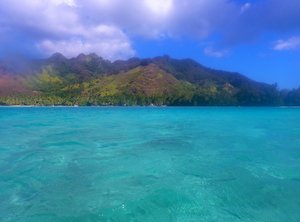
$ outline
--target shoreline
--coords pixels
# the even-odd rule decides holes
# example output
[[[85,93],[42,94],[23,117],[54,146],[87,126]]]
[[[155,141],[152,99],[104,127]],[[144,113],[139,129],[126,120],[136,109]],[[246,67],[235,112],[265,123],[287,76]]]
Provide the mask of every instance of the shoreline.
[[[141,106],[137,105],[131,106],[121,106],[107,105],[109,106],[103,105],[85,106],[81,106],[75,105],[77,106],[59,105],[0,105],[0,108],[6,108],[4,107],[11,108],[173,108],[171,107],[178,108],[282,108],[280,109],[288,108],[300,108],[300,106],[171,106],[163,105],[161,106],[157,105]]]

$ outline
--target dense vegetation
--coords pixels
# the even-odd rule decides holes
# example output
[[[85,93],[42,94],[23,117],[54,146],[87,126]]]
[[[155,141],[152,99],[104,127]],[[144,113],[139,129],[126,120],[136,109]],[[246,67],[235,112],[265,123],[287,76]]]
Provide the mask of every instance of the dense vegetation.
[[[20,60],[9,62],[7,61],[0,63],[0,105],[152,105],[195,105],[208,106],[259,106],[300,105],[300,89],[288,91],[278,91],[276,84],[272,85],[256,82],[240,74],[215,70],[207,68],[190,59],[180,60],[173,59],[167,56],[150,59],[141,59],[135,58],[125,61],[119,61],[111,62],[103,59],[94,54],[87,55],[81,54],[77,58],[68,59],[57,53],[48,59],[29,61]]]

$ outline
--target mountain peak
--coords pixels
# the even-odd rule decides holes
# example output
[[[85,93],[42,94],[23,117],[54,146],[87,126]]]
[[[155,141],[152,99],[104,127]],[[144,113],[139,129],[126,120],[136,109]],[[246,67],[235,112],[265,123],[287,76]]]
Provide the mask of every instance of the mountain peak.
[[[87,55],[88,57],[96,59],[102,58],[100,57],[95,53],[91,53]]]
[[[57,61],[66,60],[66,57],[62,54],[58,52],[54,53],[51,57],[50,55],[49,60]]]
[[[84,53],[80,53],[76,58],[76,59],[83,60],[87,57],[86,56]]]
[[[82,53],[78,55],[75,59],[83,62],[88,62],[92,60],[103,60],[102,57],[99,56],[95,53],[93,53],[87,54]]]
[[[2,74],[12,73],[21,74],[9,79],[3,75],[0,80],[11,87],[2,87],[2,92],[0,92],[0,103],[1,101],[1,95],[14,95],[17,93],[21,95],[35,95],[36,91],[39,95],[48,96],[55,96],[63,100],[68,99],[67,103],[94,104],[161,104],[178,105],[182,104],[191,105],[271,105],[282,104],[285,99],[275,87],[271,85],[256,82],[242,75],[225,71],[215,70],[206,67],[191,59],[174,59],[168,56],[163,56],[145,59],[134,58],[127,60],[120,60],[113,62],[103,59],[94,53],[86,54],[80,54],[76,57],[68,59],[59,53],[55,53],[49,59],[43,60],[31,61],[16,66],[14,62],[14,69],[10,69],[10,66],[1,65]],[[290,94],[289,104],[297,104],[294,94]],[[45,71],[50,64],[52,70],[45,75]],[[10,104],[10,100],[1,103]],[[18,88],[20,91],[14,91],[13,88]],[[28,74],[25,81],[24,74]],[[42,104],[49,102],[46,99]],[[33,98],[31,102],[37,101]],[[61,103],[59,99],[57,103]]]

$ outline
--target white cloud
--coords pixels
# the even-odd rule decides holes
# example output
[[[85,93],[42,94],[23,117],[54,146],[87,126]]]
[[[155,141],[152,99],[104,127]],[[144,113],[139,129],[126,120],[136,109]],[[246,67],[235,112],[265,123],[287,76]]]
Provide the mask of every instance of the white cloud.
[[[25,0],[21,3],[16,0],[11,0],[9,2],[0,2],[0,16],[2,8],[4,16],[0,18],[0,22],[10,27],[10,33],[14,29],[17,34],[23,31],[26,38],[32,38],[38,51],[47,56],[56,52],[60,52],[69,57],[77,56],[80,53],[90,53],[94,52],[107,59],[113,60],[120,59],[125,59],[134,56],[135,52],[132,48],[131,42],[127,35],[118,27],[112,24],[108,25],[103,22],[86,24],[85,17],[89,15],[87,11],[85,15],[80,13],[81,7],[76,0]],[[22,40],[16,39],[21,42],[17,44],[22,44]],[[0,31],[5,31],[0,26]],[[7,10],[3,10],[3,6]]]
[[[273,49],[278,51],[287,50],[293,50],[299,48],[300,48],[300,37],[292,37],[286,40],[278,40],[275,44],[273,48]]]
[[[219,50],[215,49],[212,47],[206,47],[204,50],[204,54],[206,54],[208,56],[212,57],[221,58],[227,56],[229,52],[227,51],[229,50]]]
[[[37,49],[44,54],[48,54],[57,51],[61,52],[67,56],[74,56],[78,53],[85,52],[95,52],[106,58],[112,59],[127,58],[134,55],[130,39],[134,37],[154,39],[167,38],[190,37],[201,39],[206,37],[213,32],[216,27],[226,22],[228,15],[235,14],[234,11],[240,9],[225,0],[110,0],[87,0],[83,1],[75,0],[24,0],[20,2],[19,0],[2,0],[0,3],[0,32],[6,32],[3,27],[9,27],[10,31],[9,35],[14,32],[25,38],[32,39],[25,44],[35,43]],[[15,37],[15,43],[21,45],[20,37]]]
[[[101,25],[90,29],[86,29],[82,28],[82,33],[77,33],[76,37],[71,38],[66,40],[53,40],[49,39],[43,40],[37,44],[37,48],[43,51],[49,55],[58,52],[63,53],[67,57],[72,57],[76,56],[81,53],[96,53],[107,59],[114,60],[118,59],[122,59],[134,56],[135,52],[132,48],[129,40],[125,34],[117,28],[112,26]]]
[[[173,0],[145,0],[146,6],[147,7],[155,14],[159,16],[163,16],[169,13],[173,6]]]
[[[58,5],[65,4],[72,7],[76,7],[77,5],[75,2],[75,0],[50,0],[56,5]]]
[[[78,48],[86,49],[95,44],[97,44],[94,48],[99,50],[99,41],[103,45],[112,43],[109,38],[103,38],[104,33],[101,34],[97,41],[90,37],[85,36],[91,34],[96,27],[107,26],[113,27],[123,33],[119,42],[125,42],[130,45],[129,38],[137,37],[153,39],[168,38],[189,37],[200,39],[207,37],[218,27],[227,22],[228,15],[236,14],[239,8],[226,0],[120,0],[87,0],[83,1],[75,0],[2,0],[0,3],[0,28],[8,26],[18,34],[21,32],[24,36],[41,45],[49,45],[49,41],[57,44],[65,49],[71,44],[75,44]],[[128,47],[121,47],[125,55],[133,54],[128,52],[133,50]],[[118,39],[120,35],[112,36],[112,39]],[[23,43],[16,39],[16,42]],[[39,47],[39,49],[44,49],[44,47]],[[124,36],[126,36],[126,42]]]
[[[283,4],[281,0],[263,0],[259,3],[248,3],[243,4],[238,1],[218,0],[83,0],[0,0],[0,48],[26,49],[38,44],[41,53],[46,47],[55,49],[54,45],[59,45],[70,55],[73,50],[66,50],[73,45],[83,50],[94,49],[112,59],[115,55],[132,55],[133,50],[130,43],[132,39],[141,38],[155,40],[165,38],[187,38],[200,41],[216,34],[220,42],[226,47],[249,41],[258,37],[267,30],[278,31],[299,28],[300,10],[299,0],[286,0]],[[100,46],[111,45],[112,41],[119,43],[112,46],[120,46],[120,51],[110,54],[100,50]],[[220,58],[222,53],[209,47],[205,53]],[[95,30],[100,27],[113,27],[112,34],[107,30],[97,34]],[[14,47],[6,46],[4,39],[10,39]],[[276,51],[280,48],[284,41],[277,43]],[[54,43],[52,47],[49,46],[50,42]]]

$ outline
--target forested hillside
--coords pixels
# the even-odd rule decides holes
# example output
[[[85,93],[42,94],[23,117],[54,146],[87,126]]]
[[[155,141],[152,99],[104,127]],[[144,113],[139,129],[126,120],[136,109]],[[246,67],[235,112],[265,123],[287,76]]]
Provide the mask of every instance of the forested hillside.
[[[10,60],[0,62],[0,104],[5,105],[169,105],[234,106],[257,106],[300,105],[300,89],[279,91],[276,84],[271,85],[254,81],[238,73],[234,73],[207,68],[191,59],[178,60],[166,56],[147,59],[132,58],[126,61],[118,61],[112,62],[103,59],[95,54],[85,55],[81,54],[75,58],[67,59],[61,54],[57,53],[47,59],[35,60],[24,60],[20,59]]]

